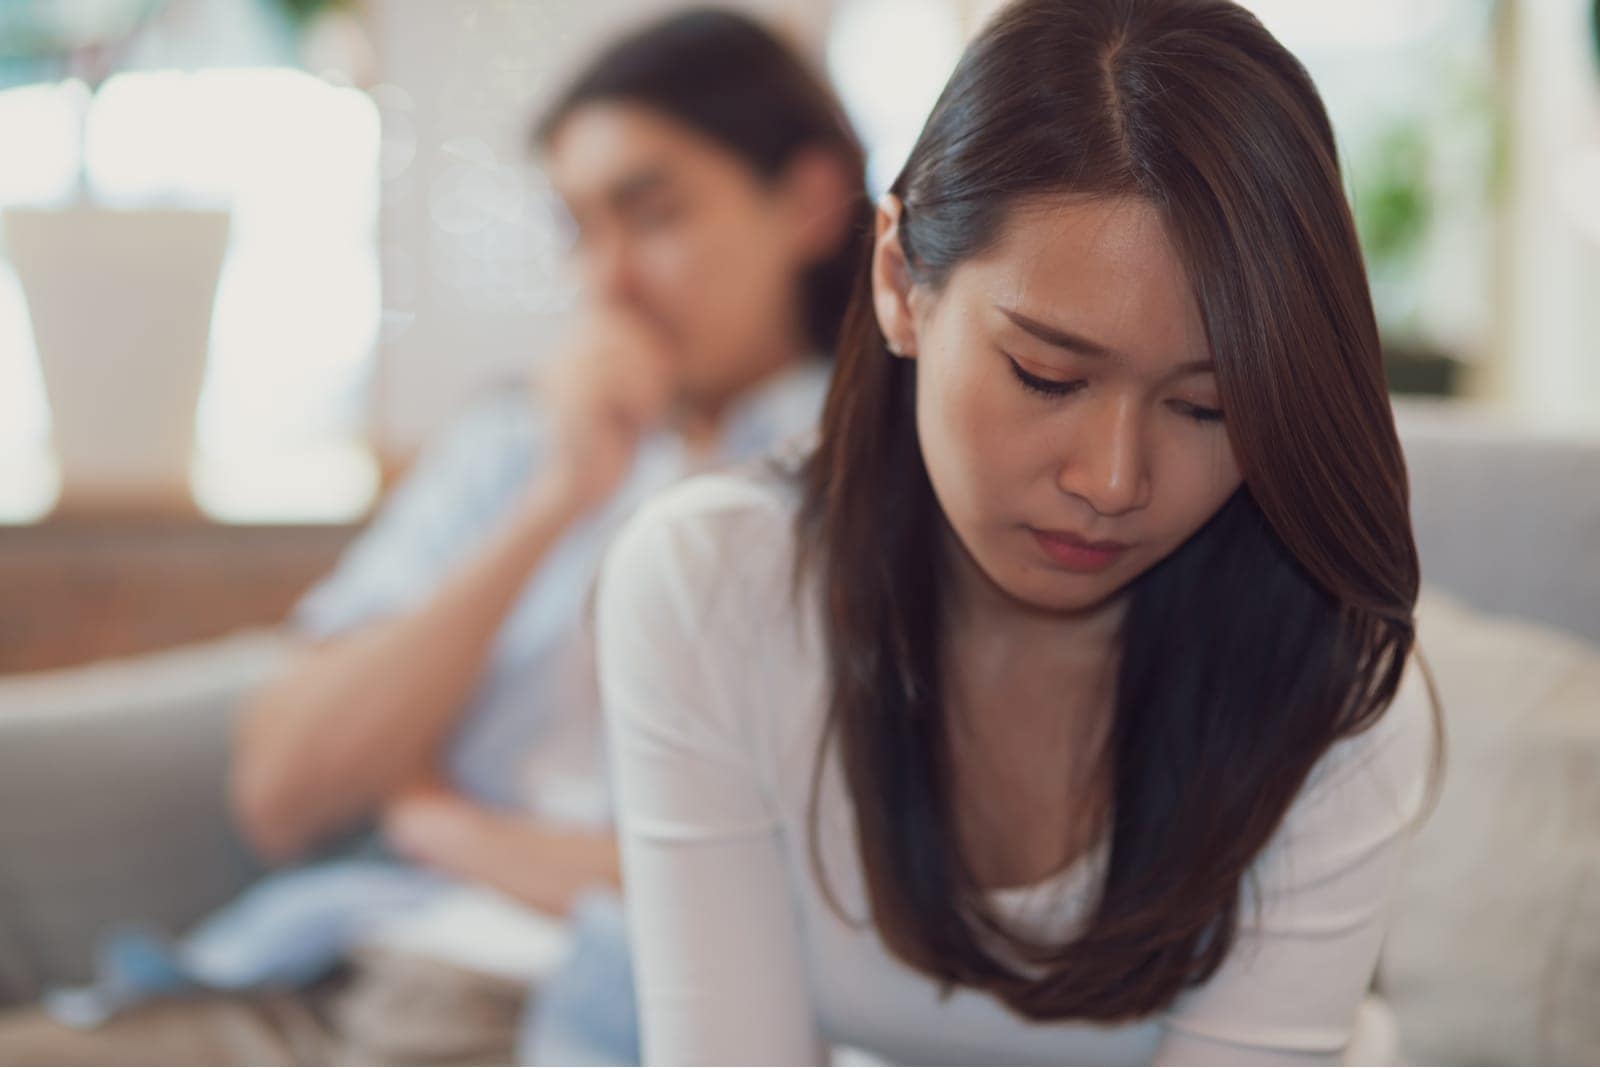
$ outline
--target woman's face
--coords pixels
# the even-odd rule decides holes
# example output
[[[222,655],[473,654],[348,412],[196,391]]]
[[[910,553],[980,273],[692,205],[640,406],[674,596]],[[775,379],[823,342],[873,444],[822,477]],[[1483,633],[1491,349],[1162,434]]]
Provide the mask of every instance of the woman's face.
[[[771,369],[772,361],[805,344],[801,315],[801,279],[804,268],[829,253],[843,235],[841,222],[833,223],[837,236],[824,232],[817,221],[842,220],[844,213],[825,201],[846,198],[842,179],[809,155],[776,181],[765,181],[740,156],[688,127],[642,107],[623,103],[598,103],[581,106],[562,122],[547,147],[545,167],[577,226],[576,261],[588,299],[621,304],[657,328],[679,362],[687,397],[712,401],[730,396]]]
[[[873,279],[879,320],[891,345],[917,361],[916,421],[924,462],[948,524],[977,570],[1003,592],[1033,608],[1078,613],[1098,607],[1179,546],[1221,508],[1242,482],[1224,423],[1208,345],[1190,283],[1156,210],[1144,200],[1056,197],[1014,208],[1002,237],[987,253],[957,265],[937,294],[906,282],[893,213],[881,210]],[[1114,542],[1122,547],[1084,548],[1083,543]]]

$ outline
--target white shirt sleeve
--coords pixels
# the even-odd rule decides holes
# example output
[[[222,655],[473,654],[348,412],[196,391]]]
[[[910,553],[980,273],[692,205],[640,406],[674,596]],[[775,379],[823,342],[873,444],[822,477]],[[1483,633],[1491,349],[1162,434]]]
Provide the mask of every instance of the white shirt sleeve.
[[[1252,870],[1258,895],[1247,879],[1241,899],[1238,936],[1228,958],[1208,982],[1180,996],[1166,1018],[1166,1034],[1155,1063],[1335,1063],[1346,1045],[1375,970],[1388,909],[1412,834],[1422,813],[1434,739],[1431,707],[1413,662],[1384,718],[1367,732],[1339,743],[1319,764]]]
[[[697,479],[658,498],[633,518],[614,543],[600,577],[596,620],[601,697],[605,708],[645,1059],[648,1064],[824,1063],[824,1051],[814,1019],[780,835],[779,812],[761,773],[756,736],[763,705],[747,684],[759,669],[742,658],[750,628],[722,595],[738,586],[737,561],[721,559],[701,515],[688,516],[681,505],[696,500]]]

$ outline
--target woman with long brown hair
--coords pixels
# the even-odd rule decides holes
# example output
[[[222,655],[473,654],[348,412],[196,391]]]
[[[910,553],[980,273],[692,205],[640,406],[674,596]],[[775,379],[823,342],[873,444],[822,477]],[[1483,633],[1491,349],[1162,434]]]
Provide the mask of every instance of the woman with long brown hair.
[[[1325,111],[1303,67],[1245,11],[1225,0],[1019,0],[969,46],[877,215],[875,246],[843,328],[819,441],[757,469],[692,481],[648,505],[615,545],[599,591],[600,653],[647,1058],[667,1062],[813,1062],[833,1040],[914,1062],[1298,1062],[1336,1059],[1359,1032],[1390,891],[1425,798],[1436,739],[1425,680],[1411,664],[1419,571],[1369,295]]]

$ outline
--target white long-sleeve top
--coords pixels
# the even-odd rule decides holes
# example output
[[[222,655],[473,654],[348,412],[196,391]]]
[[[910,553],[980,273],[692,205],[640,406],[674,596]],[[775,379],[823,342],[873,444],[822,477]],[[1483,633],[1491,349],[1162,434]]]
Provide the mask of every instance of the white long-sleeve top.
[[[1211,980],[1184,993],[1168,1010],[1128,1025],[1027,1021],[984,992],[963,989],[942,1000],[936,984],[889,953],[868,923],[848,923],[834,912],[815,875],[807,832],[815,755],[827,707],[828,671],[815,581],[792,596],[799,488],[779,470],[751,470],[696,477],[647,504],[621,533],[602,570],[597,606],[600,685],[607,721],[645,1054],[648,1063],[825,1063],[828,1044],[849,1045],[903,1063],[1287,1063],[1335,1061],[1347,1043],[1377,960],[1386,907],[1423,799],[1432,741],[1429,707],[1414,667],[1379,725],[1334,747],[1321,761],[1254,867],[1261,891],[1259,918],[1247,888],[1235,948]],[[1054,877],[1032,887],[994,892],[995,904],[1025,930],[1065,938],[1092,908],[1106,860],[1104,842]],[[834,748],[829,747],[818,802],[822,859],[831,887],[852,921],[869,916],[853,815]]]

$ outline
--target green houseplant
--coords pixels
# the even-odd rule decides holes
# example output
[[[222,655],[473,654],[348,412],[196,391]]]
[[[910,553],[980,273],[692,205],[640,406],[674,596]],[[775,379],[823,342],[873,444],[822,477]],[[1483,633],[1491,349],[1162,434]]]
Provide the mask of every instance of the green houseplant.
[[[1383,336],[1385,368],[1392,393],[1447,395],[1455,392],[1460,365],[1456,359],[1431,344],[1421,326],[1418,306],[1417,279],[1434,215],[1433,195],[1429,182],[1429,145],[1421,122],[1413,120],[1395,120],[1376,137],[1374,150],[1355,187],[1354,210]]]
[[[1505,0],[1464,0],[1441,10],[1398,53],[1405,70],[1352,93],[1361,103],[1341,132],[1352,207],[1369,274],[1392,392],[1449,395],[1459,393],[1468,364],[1483,353],[1490,313],[1496,214],[1503,189],[1507,131],[1504,95],[1498,92],[1497,39],[1507,23]]]

